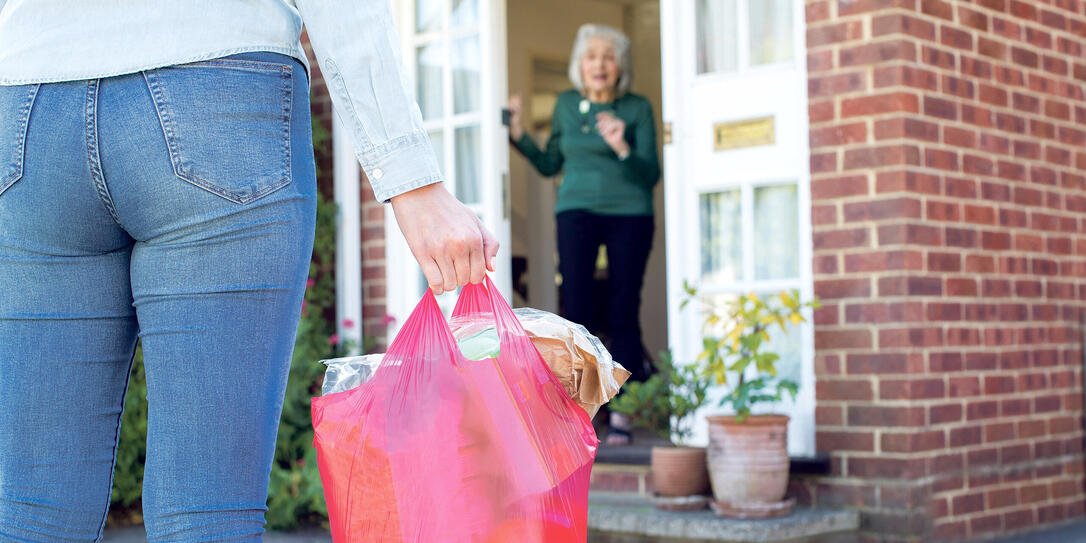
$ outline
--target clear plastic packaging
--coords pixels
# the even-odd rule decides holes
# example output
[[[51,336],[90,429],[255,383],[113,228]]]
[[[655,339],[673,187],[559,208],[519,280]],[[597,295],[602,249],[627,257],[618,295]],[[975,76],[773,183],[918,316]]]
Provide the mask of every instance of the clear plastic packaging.
[[[594,417],[600,407],[616,395],[631,373],[613,359],[600,340],[589,332],[585,327],[549,312],[531,308],[520,308],[512,311],[552,372],[572,399],[588,413],[590,418]],[[472,313],[453,317],[448,323],[463,355],[471,361],[499,355],[500,342],[493,317],[484,313]],[[383,353],[361,356],[320,361],[328,366],[323,387],[323,394],[330,394],[354,388],[371,377],[382,362]]]

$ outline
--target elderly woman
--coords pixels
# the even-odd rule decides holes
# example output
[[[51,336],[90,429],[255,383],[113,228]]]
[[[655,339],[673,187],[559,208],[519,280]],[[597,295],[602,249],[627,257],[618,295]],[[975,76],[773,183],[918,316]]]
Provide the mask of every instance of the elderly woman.
[[[653,236],[653,189],[660,177],[652,107],[646,98],[629,92],[632,79],[629,39],[619,31],[606,26],[587,24],[579,28],[570,63],[569,76],[575,87],[557,96],[546,150],[540,150],[522,128],[520,96],[510,98],[510,140],[543,176],[552,176],[564,172],[555,207],[563,316],[596,330],[593,283],[600,244],[606,246],[608,266],[607,323],[613,357],[633,373],[631,379],[644,380],[649,372],[644,359],[639,320],[640,293]],[[628,420],[612,412],[608,444],[624,444],[630,441]]]

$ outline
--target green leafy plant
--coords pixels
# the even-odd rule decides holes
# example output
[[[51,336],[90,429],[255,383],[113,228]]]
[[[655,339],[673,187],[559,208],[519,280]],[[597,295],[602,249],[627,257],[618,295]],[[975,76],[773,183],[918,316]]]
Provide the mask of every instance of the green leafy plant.
[[[793,381],[777,377],[776,365],[780,358],[778,354],[764,349],[771,339],[770,332],[784,332],[789,324],[797,324],[807,321],[802,312],[807,308],[819,308],[818,298],[803,303],[798,290],[780,292],[764,299],[753,293],[740,295],[730,302],[720,304],[702,296],[705,318],[703,325],[703,350],[698,358],[704,373],[717,385],[730,385],[727,394],[720,400],[719,405],[730,405],[740,422],[750,416],[752,406],[759,403],[779,402],[787,392],[794,401],[799,385]],[[685,282],[684,287],[687,297],[682,306],[698,298],[696,288]]]
[[[611,402],[610,409],[628,416],[632,424],[652,431],[666,440],[681,446],[692,432],[693,419],[691,415],[704,403],[710,381],[695,364],[674,364],[670,352],[663,351],[659,362],[654,363],[658,371],[643,382],[628,382],[620,395]]]

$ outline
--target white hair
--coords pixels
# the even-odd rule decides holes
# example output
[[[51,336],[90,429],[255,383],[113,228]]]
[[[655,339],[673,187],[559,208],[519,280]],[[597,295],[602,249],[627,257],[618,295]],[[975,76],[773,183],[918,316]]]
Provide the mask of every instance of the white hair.
[[[633,79],[632,62],[630,56],[630,40],[619,30],[605,25],[585,24],[579,28],[573,49],[569,66],[568,73],[571,82],[578,91],[584,91],[585,86],[581,71],[581,61],[587,50],[590,38],[602,38],[611,41],[619,69],[619,77],[616,87],[616,96],[621,96],[629,91]]]

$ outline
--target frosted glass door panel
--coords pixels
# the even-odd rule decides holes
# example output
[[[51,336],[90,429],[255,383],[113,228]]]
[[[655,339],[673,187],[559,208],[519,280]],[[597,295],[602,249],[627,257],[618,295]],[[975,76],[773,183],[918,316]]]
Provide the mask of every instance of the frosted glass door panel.
[[[452,50],[452,68],[454,113],[457,114],[478,111],[479,107],[481,87],[480,88],[481,54],[478,35],[474,35],[453,41]]]
[[[443,103],[442,80],[444,52],[440,42],[434,42],[422,46],[417,49],[417,97],[423,118],[427,120],[439,118],[443,115]]]
[[[793,13],[792,0],[754,0],[749,3],[749,37],[750,65],[754,66],[791,60],[793,56]]]
[[[736,190],[704,194],[700,195],[701,255],[701,269],[703,282],[714,283],[726,283],[742,279],[742,248],[741,205],[740,190]]]
[[[480,203],[480,197],[478,183],[480,176],[480,128],[476,126],[458,127],[455,131],[456,195],[458,199],[467,204]]]
[[[696,0],[696,26],[697,74],[736,71],[738,63],[737,38],[737,0]]]
[[[798,197],[796,184],[759,187],[754,188],[754,254],[755,280],[782,279],[793,279],[799,277],[799,248]]]

